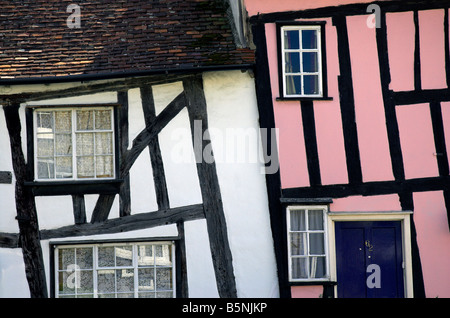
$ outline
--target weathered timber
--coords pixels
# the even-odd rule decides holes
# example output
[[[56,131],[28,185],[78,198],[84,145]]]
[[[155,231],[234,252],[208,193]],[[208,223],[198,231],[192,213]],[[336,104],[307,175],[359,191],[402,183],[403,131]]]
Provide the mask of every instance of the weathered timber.
[[[183,91],[156,117],[154,121],[141,132],[136,137],[133,141],[132,148],[126,151],[123,155],[120,167],[120,177],[123,178],[129,174],[129,170],[142,151],[148,146],[151,141],[186,105],[185,93]]]
[[[19,246],[19,234],[11,233],[0,233],[0,248],[18,248]]]
[[[187,260],[185,242],[185,238],[184,221],[179,221],[181,222],[177,222],[177,228],[178,232],[179,240],[176,241],[176,273],[177,287],[176,294],[177,298],[189,298],[188,284],[187,273]]]
[[[15,199],[17,214],[17,219],[19,226],[19,243],[22,249],[25,267],[26,276],[30,291],[31,298],[44,298],[48,297],[45,274],[45,270],[40,242],[38,221],[34,197],[30,188],[24,186],[24,181],[26,180],[27,168],[24,155],[22,150],[21,129],[21,125],[19,113],[20,104],[14,104],[4,108],[4,113],[10,141],[13,168],[16,180],[15,189]]]
[[[214,269],[219,296],[225,298],[233,298],[237,297],[236,283],[233,270],[232,257],[228,239],[226,222],[223,207],[220,188],[216,171],[215,161],[209,163],[202,159],[203,150],[206,145],[206,141],[202,139],[201,149],[194,149],[195,156],[197,164],[197,171],[199,179],[207,226]],[[202,136],[207,131],[208,127],[206,104],[203,88],[202,77],[199,76],[183,81],[186,96],[188,103],[188,110],[194,146],[198,141],[195,132],[197,121],[201,121],[201,132]]]
[[[11,184],[12,182],[12,173],[7,171],[0,171],[0,184]]]
[[[91,218],[91,222],[92,224],[101,222],[106,221],[108,217],[113,203],[115,198],[115,194],[101,194],[97,200],[97,202],[92,215]]]
[[[67,226],[56,229],[47,230],[43,230],[40,232],[41,238],[45,240],[50,239],[66,237],[72,237],[103,234],[111,234],[143,229],[169,224],[173,224],[179,222],[200,219],[204,218],[203,204],[196,204],[198,205],[193,205],[145,213],[140,213],[132,215],[106,220],[103,222],[74,225]]]
[[[152,167],[154,183],[158,208],[163,209],[169,208],[169,200],[164,168],[158,137],[156,136],[150,140],[149,146],[149,153]],[[143,110],[146,127],[150,127],[152,122],[156,119],[156,115],[153,94],[151,86],[145,86],[140,89]]]
[[[80,195],[78,194],[76,195],[72,195],[73,208],[74,218],[75,224],[81,224],[86,223],[86,219],[85,202],[84,195]]]
[[[119,151],[119,157],[123,159],[123,155],[127,150],[129,142],[129,138],[128,105],[128,91],[118,91],[118,101],[121,106],[118,111],[118,119]],[[130,179],[129,174],[123,177],[123,181],[120,187],[119,198],[119,215],[122,216],[130,215],[131,213]]]

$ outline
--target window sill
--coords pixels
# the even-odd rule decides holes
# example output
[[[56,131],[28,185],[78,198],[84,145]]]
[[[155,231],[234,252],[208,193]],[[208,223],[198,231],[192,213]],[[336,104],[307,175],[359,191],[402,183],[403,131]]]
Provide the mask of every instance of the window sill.
[[[40,181],[24,182],[24,185],[31,188],[35,196],[67,195],[101,194],[115,194],[119,193],[120,187],[123,181],[122,179],[109,179],[107,180],[86,180],[54,181]]]
[[[334,99],[331,97],[278,97],[277,96],[276,101],[316,101],[314,100],[321,101],[330,101]]]

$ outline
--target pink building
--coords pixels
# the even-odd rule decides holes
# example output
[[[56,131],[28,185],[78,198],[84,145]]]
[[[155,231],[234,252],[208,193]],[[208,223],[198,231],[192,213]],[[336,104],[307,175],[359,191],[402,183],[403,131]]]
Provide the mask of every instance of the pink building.
[[[278,128],[279,173],[267,175],[272,228],[275,245],[281,297],[450,297],[450,253],[449,247],[450,185],[448,156],[450,149],[450,95],[449,2],[440,0],[430,1],[382,1],[373,3],[355,0],[297,1],[245,0],[256,51],[256,81],[261,127]]]

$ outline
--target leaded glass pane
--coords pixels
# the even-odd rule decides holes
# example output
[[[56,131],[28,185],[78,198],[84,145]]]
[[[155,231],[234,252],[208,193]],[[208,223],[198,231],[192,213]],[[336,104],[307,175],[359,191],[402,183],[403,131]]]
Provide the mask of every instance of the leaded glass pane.
[[[58,290],[59,294],[75,294],[75,285],[74,281],[72,281],[76,278],[74,276],[70,277],[68,276],[73,275],[75,274],[73,273],[68,272],[64,271],[62,271],[58,273],[59,288]]]
[[[115,247],[116,265],[117,266],[131,266],[133,265],[132,261],[133,257],[132,248],[131,246],[121,246],[119,247]]]
[[[52,158],[38,158],[37,166],[38,174],[38,178],[41,179],[54,179],[54,159]]]
[[[98,270],[97,275],[98,292],[99,294],[106,293],[114,293],[115,291],[115,270],[111,269],[107,269],[109,270]]]
[[[72,153],[72,138],[70,134],[56,134],[55,138],[56,154],[57,155],[71,155]]]
[[[54,155],[54,143],[53,134],[38,134],[37,139],[37,156],[40,157],[53,157]]]
[[[53,112],[38,111],[37,114],[37,131],[38,133],[42,133],[46,132],[53,131]]]
[[[111,110],[96,110],[95,113],[95,129],[100,130],[110,130],[112,129],[111,116]]]
[[[156,292],[156,298],[173,298],[173,293],[171,292]]]
[[[58,255],[59,263],[59,269],[62,270],[66,270],[69,265],[75,264],[75,249],[73,248],[66,248],[64,249],[59,249]]]
[[[93,267],[93,252],[91,247],[87,247],[89,248],[77,248],[76,250],[76,254],[77,264],[80,268],[81,269],[92,269]]]
[[[94,158],[93,156],[90,156],[86,157],[78,157],[77,160],[77,166],[78,178],[94,178]]]
[[[153,245],[141,245],[139,246],[138,247],[138,266],[150,266],[154,264],[153,249]]]
[[[93,285],[94,287],[93,276],[93,271],[91,270],[88,271],[84,270],[82,271],[77,271],[77,275],[79,275],[80,276],[79,281],[79,286],[77,286],[77,293],[92,293],[94,290]]]
[[[172,287],[172,269],[170,268],[156,268],[156,290],[164,290],[171,289]]]
[[[77,130],[93,130],[94,116],[94,111],[92,110],[77,110],[76,114],[77,120]]]
[[[56,178],[61,179],[67,178],[71,178],[72,176],[72,157],[56,157],[56,164],[55,168]]]
[[[98,266],[101,267],[113,267],[115,264],[114,247],[98,247]]]
[[[93,155],[94,153],[94,134],[92,133],[77,133],[76,135],[77,149],[77,154],[78,156],[87,155]]]
[[[132,269],[118,269],[120,270],[116,270],[116,276],[117,292],[133,292],[134,290],[134,270]]]
[[[107,132],[109,133],[96,133],[95,136],[95,152],[97,155],[102,154],[112,154],[113,152],[113,142],[112,133]]]
[[[154,275],[154,268],[142,268],[138,269],[138,290],[141,291],[151,291],[155,290]]]
[[[58,132],[71,132],[72,130],[72,112],[70,111],[56,111],[55,114],[55,131]]]
[[[170,266],[172,265],[171,258],[172,260],[171,251],[171,247],[168,245],[155,245],[155,265],[160,266]]]

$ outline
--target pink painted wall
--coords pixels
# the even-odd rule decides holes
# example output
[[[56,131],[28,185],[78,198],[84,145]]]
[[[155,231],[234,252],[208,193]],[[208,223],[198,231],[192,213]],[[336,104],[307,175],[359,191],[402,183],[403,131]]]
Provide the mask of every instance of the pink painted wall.
[[[272,94],[274,107],[275,125],[279,129],[278,140],[281,184],[283,188],[309,186],[309,178],[308,174],[301,112],[299,102],[291,101],[277,102],[276,99],[279,95],[278,74],[277,56],[276,33],[275,24],[268,24],[266,27],[266,34],[267,42]]]
[[[378,53],[375,34],[376,29],[367,27],[367,20],[369,15],[347,17],[347,24],[351,62],[355,107],[355,111],[363,181],[375,181],[394,180],[392,169],[386,128],[384,107],[381,86],[378,57]]]
[[[450,291],[449,287],[450,277],[450,248],[450,236],[445,205],[443,195],[441,191],[432,192],[414,193],[414,219],[416,227],[418,244],[419,248],[424,280],[426,297],[431,298],[437,297],[444,298],[450,297]]]
[[[333,202],[330,206],[330,211],[335,212],[356,212],[363,211],[370,212],[393,211],[402,211],[401,206],[399,200],[398,194],[393,194],[391,195],[384,195],[364,197],[362,196],[355,196],[344,198],[334,199]]]
[[[391,74],[391,78],[390,89],[397,91],[407,91],[414,90],[414,60],[415,38],[415,29],[413,16],[413,12],[399,12],[397,13],[387,13],[386,16],[387,36],[389,57],[389,63]]]
[[[405,175],[406,179],[426,177],[433,177],[439,175],[435,153],[434,137],[431,120],[430,110],[428,104],[418,104],[414,105],[400,106],[396,108],[399,129],[400,139],[403,156]]]
[[[447,88],[445,70],[444,30],[443,26],[444,22],[444,10],[427,10],[425,11],[419,11],[420,49],[421,65],[422,89]]]
[[[442,116],[443,120],[445,140],[446,142],[447,155],[450,156],[450,102],[442,102],[441,105]]]

